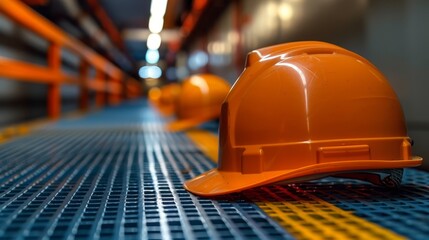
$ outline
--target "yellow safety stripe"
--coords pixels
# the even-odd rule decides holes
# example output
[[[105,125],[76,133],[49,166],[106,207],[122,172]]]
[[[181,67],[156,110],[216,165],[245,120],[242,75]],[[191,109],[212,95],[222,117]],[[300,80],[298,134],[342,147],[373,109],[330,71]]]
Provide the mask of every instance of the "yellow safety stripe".
[[[217,162],[218,156],[218,137],[210,132],[198,130],[190,130],[186,132],[188,137],[209,157],[212,161]]]
[[[406,239],[406,238],[378,225],[368,221],[355,215],[350,211],[346,211],[331,204],[308,192],[305,192],[305,199],[300,197],[295,193],[289,192],[288,188],[277,186],[263,187],[257,190],[252,190],[244,192],[245,197],[257,204],[266,214],[276,221],[297,239],[398,239]],[[218,156],[218,137],[209,132],[201,130],[194,130],[187,132],[187,135],[212,161],[217,162]]]
[[[34,121],[36,122],[26,123],[11,126],[1,129],[0,130],[0,144],[5,142],[13,138],[29,134],[32,130],[33,129],[38,127],[46,123],[46,121]]]
[[[14,138],[30,134],[33,131],[53,121],[47,118],[43,118],[36,120],[30,121],[23,123],[9,126],[2,128],[0,128],[0,144],[4,143]],[[77,111],[73,111],[69,113],[63,114],[65,115],[61,118],[64,119],[76,119],[80,118],[84,116],[85,112],[78,110]]]

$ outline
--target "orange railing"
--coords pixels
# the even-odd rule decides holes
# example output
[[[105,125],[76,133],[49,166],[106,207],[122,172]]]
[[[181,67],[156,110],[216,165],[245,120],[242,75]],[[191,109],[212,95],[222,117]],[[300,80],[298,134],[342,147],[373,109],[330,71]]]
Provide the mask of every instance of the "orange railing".
[[[95,91],[96,95],[96,105],[100,107],[107,103],[110,104],[116,104],[120,102],[122,98],[132,98],[140,95],[142,91],[139,82],[129,77],[118,68],[101,56],[77,40],[68,35],[52,23],[21,2],[14,0],[0,0],[0,12],[15,22],[33,32],[49,42],[49,48],[47,52],[47,67],[8,58],[0,57],[0,77],[5,77],[10,79],[34,82],[48,84],[48,113],[50,118],[55,119],[60,116],[61,108],[61,103],[60,88],[61,84],[70,84],[80,86],[80,108],[86,111],[89,107],[89,91]],[[72,75],[64,72],[61,67],[62,62],[61,51],[63,48],[68,49],[80,58],[80,66],[78,74]],[[96,72],[94,79],[88,75],[90,67],[94,68]]]

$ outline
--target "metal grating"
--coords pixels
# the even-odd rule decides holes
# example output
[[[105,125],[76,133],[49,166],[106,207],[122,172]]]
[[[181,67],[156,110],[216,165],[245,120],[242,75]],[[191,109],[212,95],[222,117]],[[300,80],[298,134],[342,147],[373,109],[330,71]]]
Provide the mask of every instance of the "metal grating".
[[[0,145],[0,235],[2,239],[39,239],[43,238],[56,239],[72,238],[81,239],[116,239],[120,238],[137,239],[236,239],[291,238],[287,232],[268,217],[254,203],[237,199],[210,200],[193,196],[183,189],[182,185],[184,181],[215,166],[187,138],[184,134],[172,134],[164,132],[161,125],[157,124],[152,120],[160,120],[153,112],[146,114],[140,110],[145,107],[144,103],[136,103],[118,108],[113,108],[81,119],[70,121],[63,121],[56,125]],[[127,119],[127,124],[121,124],[122,119]]]
[[[403,236],[410,239],[429,239],[429,173],[414,169],[406,169],[402,185],[398,190],[392,190],[355,180],[328,178],[307,183],[293,184],[285,186],[272,186],[246,191],[243,196],[254,202],[294,236],[301,239],[330,239],[334,238],[347,239],[391,239]]]
[[[384,229],[389,229],[403,236],[413,239],[429,239],[429,174],[416,170],[407,170],[404,185],[399,191],[395,192],[357,181],[338,179],[328,179],[307,183],[265,187],[217,199],[203,199],[190,194],[182,188],[182,182],[216,166],[182,133],[169,133],[164,131],[160,122],[166,119],[159,116],[143,102],[134,102],[115,108],[110,108],[79,119],[61,121],[57,124],[28,135],[0,145],[0,239],[62,239],[66,238],[85,239],[208,239],[281,239],[335,238],[367,238],[386,239],[389,235]],[[385,228],[377,229],[378,224]]]

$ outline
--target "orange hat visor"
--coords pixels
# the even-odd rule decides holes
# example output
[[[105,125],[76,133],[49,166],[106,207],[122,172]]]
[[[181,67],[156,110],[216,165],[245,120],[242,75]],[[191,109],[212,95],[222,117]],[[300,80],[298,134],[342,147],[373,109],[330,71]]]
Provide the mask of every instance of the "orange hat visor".
[[[332,162],[315,165],[284,171],[273,171],[251,174],[245,174],[238,172],[219,171],[218,169],[213,169],[204,173],[193,179],[185,182],[184,186],[188,191],[201,196],[215,196],[238,192],[248,189],[269,184],[298,182],[303,180],[302,177],[306,180],[317,179],[326,176],[330,173],[346,172],[351,170],[360,169],[370,170],[375,169],[385,169],[387,165],[390,168],[395,168],[414,167],[421,164],[422,158],[418,157],[414,157],[410,160],[365,160],[342,162]]]

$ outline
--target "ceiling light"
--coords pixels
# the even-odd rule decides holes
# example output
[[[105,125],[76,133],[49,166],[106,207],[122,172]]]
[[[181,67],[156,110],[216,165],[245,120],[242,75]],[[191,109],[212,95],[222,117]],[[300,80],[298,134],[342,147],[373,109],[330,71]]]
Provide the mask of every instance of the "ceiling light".
[[[149,35],[147,41],[147,47],[150,49],[155,50],[159,49],[159,48],[161,44],[161,38],[159,34],[158,34],[153,33]]]
[[[162,71],[160,67],[156,66],[144,66],[139,69],[139,76],[142,78],[160,78],[162,74]]]
[[[151,6],[150,10],[151,16],[155,16],[160,17],[162,18],[165,14],[167,5],[167,0],[152,0],[151,2]]]
[[[162,31],[163,27],[163,25],[164,21],[162,17],[159,17],[151,16],[149,20],[149,29],[151,33],[160,33]]]
[[[159,56],[159,51],[157,50],[148,49],[145,56],[146,62],[151,64],[155,64],[159,61],[160,55]]]

